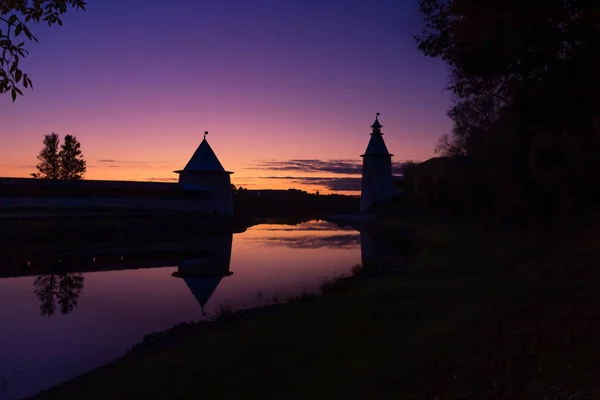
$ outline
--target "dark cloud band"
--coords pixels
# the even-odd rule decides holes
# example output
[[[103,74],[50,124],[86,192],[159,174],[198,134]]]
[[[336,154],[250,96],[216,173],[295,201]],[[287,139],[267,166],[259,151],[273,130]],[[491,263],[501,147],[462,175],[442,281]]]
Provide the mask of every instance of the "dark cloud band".
[[[360,175],[362,172],[362,164],[361,160],[345,159],[318,160],[314,159],[294,159],[286,161],[266,160],[262,160],[258,161],[253,165],[245,169],[276,171],[290,171],[308,173],[321,173],[326,172],[334,174],[347,175]],[[392,162],[392,174],[401,174],[404,166],[407,162]]]

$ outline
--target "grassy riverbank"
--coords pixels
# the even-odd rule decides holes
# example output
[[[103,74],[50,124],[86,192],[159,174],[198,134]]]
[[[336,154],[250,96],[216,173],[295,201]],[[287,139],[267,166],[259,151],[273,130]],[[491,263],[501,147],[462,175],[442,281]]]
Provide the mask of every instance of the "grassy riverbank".
[[[597,395],[596,373],[600,362],[595,343],[600,321],[600,272],[595,268],[600,255],[599,228],[590,223],[584,228],[572,224],[552,231],[538,231],[530,229],[492,228],[462,223],[420,223],[414,226],[421,253],[401,262],[403,272],[364,280],[311,301],[273,308],[269,311],[212,324],[184,327],[148,346],[144,346],[115,362],[37,396],[44,399],[207,398],[277,398],[294,399],[317,398],[504,398],[559,397],[579,394],[580,398]]]

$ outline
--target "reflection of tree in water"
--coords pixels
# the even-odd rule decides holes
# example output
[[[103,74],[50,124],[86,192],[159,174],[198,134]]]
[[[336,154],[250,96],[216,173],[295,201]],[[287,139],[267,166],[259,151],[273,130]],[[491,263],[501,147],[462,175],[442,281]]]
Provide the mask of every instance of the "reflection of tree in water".
[[[34,282],[34,292],[40,303],[40,311],[42,315],[50,316],[55,314],[57,303],[62,314],[69,314],[77,305],[79,296],[84,286],[84,276],[80,273],[68,273],[66,274],[45,274],[37,276]]]
[[[34,282],[34,292],[40,303],[40,311],[42,315],[53,315],[55,312],[55,300],[54,296],[58,285],[57,280],[58,282],[57,276],[53,274],[47,274],[43,275],[39,275]]]

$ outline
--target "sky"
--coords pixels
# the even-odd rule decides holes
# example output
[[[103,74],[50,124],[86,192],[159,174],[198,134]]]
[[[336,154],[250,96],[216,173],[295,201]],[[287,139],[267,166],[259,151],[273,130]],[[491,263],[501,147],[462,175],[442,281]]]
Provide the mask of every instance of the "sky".
[[[176,181],[173,171],[183,168],[208,130],[207,139],[225,168],[233,172],[232,183],[249,189],[296,188],[311,191],[350,193],[357,188],[361,158],[369,139],[370,127],[379,111],[386,144],[398,166],[403,161],[420,161],[431,157],[439,136],[452,128],[446,113],[452,97],[445,90],[448,74],[442,61],[423,56],[418,50],[413,37],[424,29],[415,0],[89,0],[86,13],[71,10],[63,17],[63,26],[32,26],[39,43],[26,43],[30,54],[20,65],[32,80],[35,89],[26,91],[13,103],[8,95],[0,96],[0,176],[27,177],[34,171],[44,134],[75,135],[81,143],[88,168],[85,179]]]

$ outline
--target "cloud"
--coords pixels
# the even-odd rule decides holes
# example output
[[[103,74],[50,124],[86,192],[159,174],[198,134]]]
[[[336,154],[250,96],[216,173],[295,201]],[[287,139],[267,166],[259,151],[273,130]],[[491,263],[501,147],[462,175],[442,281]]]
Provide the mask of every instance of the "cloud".
[[[262,179],[271,179],[288,180],[294,183],[305,185],[321,186],[333,191],[361,191],[361,177],[299,177],[287,176],[283,177],[271,176]]]
[[[246,169],[277,171],[287,171],[310,172],[327,172],[341,174],[350,174],[355,175],[361,173],[362,167],[358,161],[354,160],[346,160],[342,159],[336,160],[297,159],[296,159],[294,160],[281,161],[271,160],[263,160]]]
[[[362,172],[362,161],[351,159],[331,159],[327,160],[307,159],[294,159],[286,161],[268,160],[259,160],[253,165],[244,169],[257,170],[280,171],[291,171],[307,173],[324,172],[343,175],[360,175]],[[407,162],[392,162],[392,174],[401,174],[404,166]]]
[[[175,177],[168,177],[162,178],[158,177],[156,178],[145,178],[146,181],[159,182],[177,182],[179,178]]]
[[[136,165],[124,165],[118,164],[116,165],[108,165],[108,168],[150,168],[153,166],[151,165],[140,164]]]
[[[98,159],[96,163],[107,164],[107,168],[149,168],[154,167],[159,164],[164,164],[164,161],[135,161],[127,160],[105,159]]]

